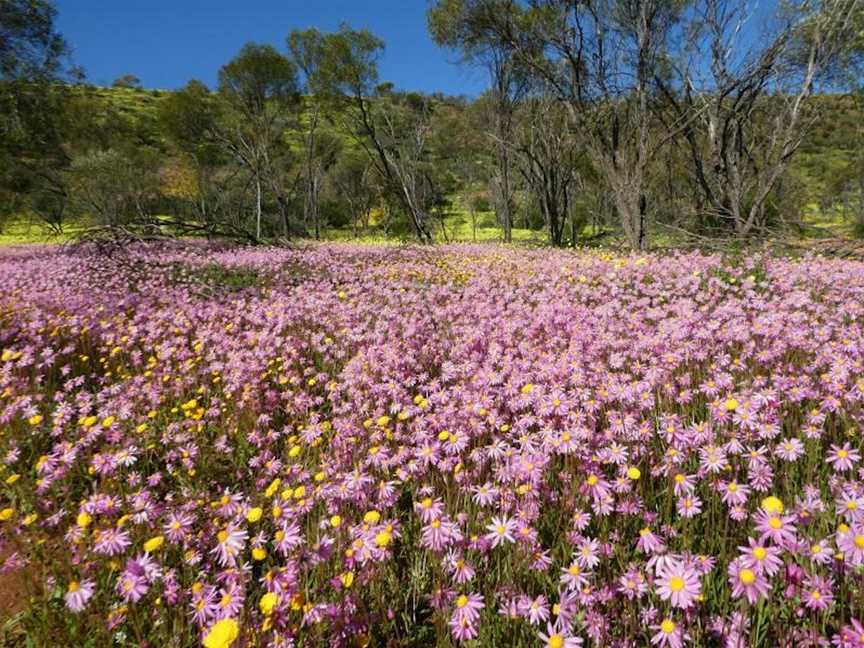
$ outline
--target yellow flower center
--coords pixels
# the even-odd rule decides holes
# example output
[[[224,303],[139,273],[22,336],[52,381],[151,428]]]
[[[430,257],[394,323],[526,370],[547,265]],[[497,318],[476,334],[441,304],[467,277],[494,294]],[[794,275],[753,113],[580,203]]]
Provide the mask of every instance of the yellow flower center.
[[[678,576],[673,576],[670,580],[668,585],[670,590],[674,592],[678,592],[684,589],[685,585],[684,579]]]
[[[383,531],[376,534],[375,543],[377,546],[382,548],[387,546],[391,540],[391,535],[388,531]]]
[[[73,593],[79,590],[80,586],[78,582],[77,581],[73,581],[69,583],[68,590],[69,593]]]
[[[860,549],[864,550],[864,534],[860,534],[855,536],[854,541],[855,546],[859,549]]]
[[[764,560],[767,556],[767,550],[763,547],[759,546],[754,548],[752,552],[753,557],[759,561]]]
[[[368,524],[376,524],[380,520],[381,516],[377,511],[368,511],[364,516],[364,522]]]
[[[746,585],[752,584],[756,580],[755,575],[753,571],[745,568],[741,570],[739,574],[739,578],[742,583]]]
[[[768,521],[768,524],[771,528],[776,530],[781,528],[782,527],[782,523],[780,519],[776,517],[770,517]]]
[[[547,643],[548,648],[562,648],[564,645],[564,641],[563,637],[559,634],[553,634],[549,636]]]
[[[667,618],[662,621],[660,626],[661,631],[666,634],[672,634],[676,628],[676,624],[672,620]]]
[[[456,601],[456,604],[458,608],[464,608],[467,604],[469,600],[467,596],[463,594],[458,597]]]

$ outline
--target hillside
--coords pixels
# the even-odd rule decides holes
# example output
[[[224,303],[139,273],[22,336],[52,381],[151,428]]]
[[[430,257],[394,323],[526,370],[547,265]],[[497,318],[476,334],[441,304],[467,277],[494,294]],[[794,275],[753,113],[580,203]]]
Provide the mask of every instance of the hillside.
[[[848,237],[857,233],[864,218],[861,213],[864,195],[864,93],[843,95],[821,95],[812,100],[811,107],[817,117],[790,167],[784,189],[801,212],[787,218],[803,225],[801,233],[806,238]],[[125,141],[134,147],[152,150],[164,170],[183,165],[182,157],[165,132],[159,118],[159,108],[173,91],[121,87],[75,86],[69,95],[79,116],[73,118],[89,124],[77,127],[93,133],[77,138],[95,148],[114,145],[114,141]],[[486,198],[473,219],[467,207],[464,190],[456,191],[460,181],[448,170],[458,165],[463,136],[458,132],[436,152],[434,172],[446,174],[438,180],[451,188],[432,224],[440,240],[499,240],[501,233]],[[304,138],[311,116],[308,100],[299,104],[284,136],[289,153],[285,183],[299,183],[304,153]],[[348,239],[354,236],[346,210],[350,208],[336,187],[330,187],[321,209],[326,220],[323,233],[329,239]],[[334,148],[331,164],[337,165],[344,160],[363,160],[366,154],[355,140],[330,119],[321,118],[318,134]],[[0,243],[53,240],[37,222],[23,214],[3,224]],[[514,228],[514,240],[539,241],[544,237],[542,218],[521,192],[517,192],[520,228]],[[466,133],[477,127],[470,121],[477,118],[471,105],[461,100],[435,96],[431,104]],[[365,234],[366,238],[398,237],[408,235],[404,230],[378,227],[373,218],[373,229]],[[485,197],[487,189],[484,180],[474,180],[468,193]],[[66,233],[74,231],[80,224],[67,219]],[[663,233],[660,244],[676,243]],[[679,173],[689,173],[683,166]]]
[[[801,198],[805,211],[805,222],[819,226],[849,228],[850,214],[844,214],[844,209],[850,210],[849,197],[863,190],[864,160],[864,91],[853,94],[817,96],[811,103],[817,117],[791,165],[789,173]],[[113,87],[89,87],[82,91],[96,98],[109,108],[128,119],[139,129],[148,130],[156,127],[158,104],[172,91]],[[322,126],[323,131],[341,140],[343,146],[354,147],[350,139],[325,121]],[[286,135],[298,155],[302,147],[302,133],[290,130]],[[468,224],[467,213],[454,226],[461,235]],[[297,121],[302,127],[309,123],[308,113],[304,109]]]

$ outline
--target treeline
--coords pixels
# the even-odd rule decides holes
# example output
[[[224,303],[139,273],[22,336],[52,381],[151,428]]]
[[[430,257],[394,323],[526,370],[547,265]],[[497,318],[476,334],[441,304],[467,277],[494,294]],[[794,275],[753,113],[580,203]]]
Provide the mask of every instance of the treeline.
[[[860,0],[784,5],[771,15],[751,16],[739,0],[609,0],[581,2],[558,0],[437,0],[429,10],[429,31],[437,42],[489,73],[490,89],[475,100],[397,91],[377,75],[384,43],[368,31],[344,27],[330,34],[313,29],[291,31],[282,47],[250,43],[220,69],[216,88],[194,80],[178,91],[145,93],[131,74],[120,78],[112,91],[90,87],[64,65],[65,44],[53,27],[54,9],[46,1],[8,0],[0,11],[0,136],[0,222],[27,212],[59,233],[71,223],[88,225],[86,232],[138,238],[185,235],[226,237],[253,242],[325,235],[332,229],[413,236],[425,242],[448,238],[446,215],[457,209],[473,218],[491,211],[507,242],[514,227],[543,228],[555,246],[577,241],[588,233],[619,232],[632,247],[645,247],[650,232],[667,230],[694,236],[749,237],[797,224],[806,202],[831,208],[840,202],[851,219],[864,214],[864,156],[853,143],[827,182],[813,183],[818,170],[803,164],[816,139],[827,140],[825,114],[848,109],[861,111],[861,94],[831,95],[856,83],[864,33]],[[864,137],[853,122],[843,141]],[[811,195],[815,183],[823,195]]]

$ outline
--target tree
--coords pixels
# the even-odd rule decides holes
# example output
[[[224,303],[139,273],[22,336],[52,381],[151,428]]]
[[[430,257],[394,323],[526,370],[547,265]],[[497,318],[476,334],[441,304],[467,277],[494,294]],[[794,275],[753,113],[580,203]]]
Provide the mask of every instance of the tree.
[[[670,0],[593,0],[582,2],[567,0],[532,0],[524,6],[514,1],[471,0],[476,9],[466,19],[473,21],[472,32],[481,31],[488,40],[505,49],[521,69],[527,69],[567,106],[572,128],[583,133],[586,150],[612,196],[620,223],[630,245],[638,249],[645,246],[650,204],[648,198],[648,170],[656,153],[673,137],[655,117],[655,78],[661,71],[665,50],[682,5]]]
[[[428,162],[431,151],[433,132],[433,105],[429,98],[418,94],[389,93],[377,98],[367,111],[368,121],[363,122],[367,137],[363,142],[380,175],[386,178],[391,189],[391,194],[407,213],[414,233],[422,242],[431,242],[433,238],[429,221],[431,208],[436,202],[436,187]]]
[[[291,107],[297,106],[299,95],[296,69],[293,63],[270,46],[250,43],[244,46],[238,55],[219,70],[219,92],[228,107],[223,125],[218,131],[221,141],[237,160],[248,170],[255,188],[255,237],[260,240],[262,233],[262,210],[263,192],[266,185],[275,197],[282,215],[284,233],[288,235],[289,231],[287,199],[281,183],[277,155],[285,151],[282,138]]]
[[[386,101],[387,90],[378,86],[377,62],[385,44],[365,29],[357,31],[344,26],[337,32],[326,37],[322,81],[325,91],[339,103],[340,115],[345,129],[366,153],[388,189],[388,194],[400,204],[409,218],[414,233],[421,241],[431,242],[433,237],[428,226],[428,215],[421,196],[425,182],[416,165],[427,149],[429,105],[408,105],[399,101]]]
[[[6,215],[26,204],[37,204],[51,214],[49,221],[56,224],[58,213],[62,220],[64,191],[57,183],[57,170],[66,164],[67,160],[60,146],[58,116],[66,89],[54,82],[63,76],[63,65],[68,49],[64,39],[55,29],[56,12],[51,3],[44,0],[3,0],[0,4],[0,210]],[[31,200],[31,191],[41,197]]]
[[[218,134],[221,108],[219,101],[202,82],[193,79],[181,89],[169,95],[159,104],[158,121],[162,130],[185,157],[190,160],[195,173],[196,199],[194,203],[196,215],[202,223],[217,227],[221,215],[218,207],[221,203],[222,193],[216,182],[217,172],[225,161]]]
[[[862,4],[856,0],[841,0],[793,6],[775,22],[776,28],[745,44],[740,39],[748,18],[748,8],[742,0],[701,0],[695,7],[690,23],[690,40],[685,63],[675,68],[678,75],[669,81],[660,80],[661,88],[678,121],[686,125],[683,132],[697,189],[704,205],[701,216],[710,224],[744,237],[768,225],[769,200],[779,189],[787,167],[820,114],[808,100],[820,80],[827,77],[833,84],[855,44]]]
[[[132,74],[127,74],[116,78],[111,85],[116,88],[120,88],[141,89],[141,82],[140,78]]]
[[[161,229],[159,221],[153,217],[153,206],[159,194],[158,157],[154,151],[138,148],[128,150],[107,149],[94,151],[77,157],[71,164],[67,173],[74,209],[80,218],[93,220],[99,229],[153,233],[159,233]]]
[[[500,39],[494,29],[493,15],[500,12],[506,14],[513,11],[513,0],[437,0],[430,8],[427,15],[429,30],[437,44],[459,51],[464,62],[487,68],[490,79],[489,102],[497,172],[493,178],[496,212],[504,233],[505,243],[512,240],[513,210],[512,163],[511,156],[514,112],[519,101],[529,89],[530,80],[525,70],[520,67],[510,47]]]
[[[327,36],[315,28],[306,30],[293,30],[288,37],[288,47],[293,61],[302,74],[305,87],[305,100],[307,108],[307,115],[305,124],[303,180],[304,184],[304,220],[313,225],[315,238],[320,238],[320,199],[324,173],[329,161],[331,165],[334,159],[333,138],[321,145],[318,135],[322,114],[326,102],[324,77],[332,72],[324,68],[327,61],[326,54]]]
[[[46,0],[4,0],[0,5],[0,82],[17,81],[35,82],[42,80],[51,80],[57,76],[68,50],[65,40],[55,29],[56,12],[52,3]]]
[[[334,189],[333,193],[346,203],[352,228],[353,236],[358,236],[361,230],[369,230],[369,215],[380,193],[380,188],[376,182],[375,171],[367,156],[361,153],[348,152],[340,157],[330,175],[330,181]]]
[[[552,245],[559,246],[563,245],[565,228],[568,217],[576,218],[571,209],[580,181],[578,169],[580,151],[570,130],[566,113],[556,101],[547,95],[540,95],[526,100],[521,107],[514,145],[520,172],[541,209]],[[577,229],[574,221],[573,232]]]

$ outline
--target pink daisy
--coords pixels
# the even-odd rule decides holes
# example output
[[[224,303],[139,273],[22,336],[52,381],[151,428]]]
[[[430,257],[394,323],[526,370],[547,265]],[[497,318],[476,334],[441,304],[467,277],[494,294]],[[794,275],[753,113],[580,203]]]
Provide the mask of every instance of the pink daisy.
[[[670,648],[681,648],[690,639],[689,635],[685,634],[679,624],[667,617],[658,624],[650,626],[655,632],[651,639],[651,644],[663,648],[667,646]]]
[[[732,588],[732,595],[736,598],[746,597],[749,602],[753,605],[759,598],[767,598],[770,587],[763,575],[746,566],[742,558],[738,558],[730,563],[728,569],[729,583]]]
[[[861,455],[857,450],[853,449],[850,443],[847,442],[841,447],[832,444],[831,449],[826,458],[826,461],[831,464],[835,471],[843,471],[852,469],[857,462],[861,460]]]
[[[491,522],[486,528],[488,532],[485,537],[491,542],[492,549],[506,542],[515,543],[515,538],[514,534],[517,529],[517,525],[515,521],[505,516],[503,517],[493,517]]]
[[[542,641],[545,648],[581,648],[583,644],[582,639],[571,635],[564,630],[559,629],[548,623],[546,633],[538,632],[538,638]]]
[[[88,602],[93,596],[95,589],[95,583],[91,580],[85,579],[81,581],[71,581],[64,596],[65,604],[70,611],[77,614],[84,610]]]
[[[694,605],[694,601],[701,591],[701,583],[695,570],[685,566],[679,561],[670,561],[662,566],[658,573],[656,592],[662,600],[669,600],[673,606],[686,609]]]

